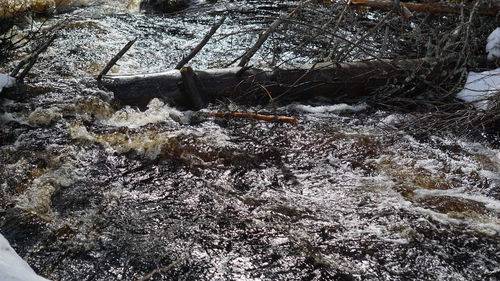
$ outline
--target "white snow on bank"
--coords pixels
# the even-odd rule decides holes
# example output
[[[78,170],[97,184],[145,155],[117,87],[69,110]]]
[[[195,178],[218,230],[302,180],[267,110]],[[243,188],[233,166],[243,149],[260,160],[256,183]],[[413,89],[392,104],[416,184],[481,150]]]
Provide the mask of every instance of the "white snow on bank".
[[[0,233],[0,281],[48,281],[48,280],[36,274],[33,270],[15,251],[10,245],[8,241]]]
[[[15,78],[9,76],[4,74],[0,73],[0,93],[2,92],[3,88],[8,88],[13,86],[15,82]]]
[[[474,106],[478,109],[488,110],[491,105],[491,101],[485,100],[500,93],[500,67],[495,70],[487,71],[479,73],[473,72],[469,72],[466,83],[463,90],[457,93],[456,97],[466,102],[474,102]],[[486,51],[488,54],[488,60],[492,60],[500,58],[500,28],[496,28],[489,36],[487,40]]]
[[[493,60],[497,58],[500,58],[500,27],[494,30],[489,36],[487,40],[486,51],[488,54],[488,60]]]
[[[500,67],[498,69],[479,73],[473,72],[469,72],[466,83],[464,89],[457,94],[457,98],[458,98],[466,102],[474,102],[474,106],[478,109],[488,109],[490,105],[490,101],[484,99],[489,98],[500,92]]]

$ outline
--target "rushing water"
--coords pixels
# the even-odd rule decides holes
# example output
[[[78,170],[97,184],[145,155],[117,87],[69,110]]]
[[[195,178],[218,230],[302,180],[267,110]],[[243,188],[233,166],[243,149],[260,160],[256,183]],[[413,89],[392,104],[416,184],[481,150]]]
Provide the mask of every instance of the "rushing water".
[[[260,23],[241,20],[252,9],[262,14],[275,13],[276,3],[254,1],[206,3],[201,1],[183,13],[165,16],[141,14],[127,1],[103,1],[107,4],[86,6],[58,16],[55,20],[70,19],[61,30],[61,36],[43,57],[31,76],[32,93],[21,101],[3,100],[1,120],[0,175],[0,231],[39,274],[54,280],[137,280],[152,272],[151,280],[497,280],[500,273],[500,173],[500,150],[484,144],[446,135],[418,139],[403,130],[393,129],[399,123],[409,121],[409,116],[380,111],[365,105],[329,105],[323,101],[311,101],[307,104],[255,107],[227,104],[214,105],[202,112],[181,111],[154,99],[144,111],[118,105],[110,93],[97,88],[92,78],[129,39],[139,36],[141,40],[112,71],[121,73],[157,71],[172,67],[203,35],[215,18],[223,14],[232,15],[221,33],[237,32],[241,27],[258,28]],[[239,34],[212,42],[192,64],[199,67],[211,67],[230,60],[256,37],[249,34]],[[208,117],[207,111],[234,111],[286,114],[301,119],[299,124],[264,123],[252,120]]]

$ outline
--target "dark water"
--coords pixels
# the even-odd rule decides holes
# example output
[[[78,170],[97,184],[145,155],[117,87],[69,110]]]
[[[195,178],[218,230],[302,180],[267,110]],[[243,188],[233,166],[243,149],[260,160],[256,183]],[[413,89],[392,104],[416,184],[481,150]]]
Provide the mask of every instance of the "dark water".
[[[446,135],[417,139],[407,132],[393,128],[396,124],[409,121],[410,116],[378,111],[365,105],[327,105],[323,100],[300,104],[256,107],[223,103],[198,113],[178,110],[153,99],[146,111],[121,106],[112,100],[112,94],[97,88],[91,77],[132,37],[141,36],[139,42],[113,71],[121,73],[159,71],[172,67],[187,49],[194,45],[220,14],[228,13],[231,17],[222,34],[234,33],[242,28],[257,29],[267,24],[244,12],[254,9],[266,16],[277,13],[277,2],[253,1],[206,3],[201,1],[183,13],[164,16],[139,13],[122,1],[108,1],[106,5],[90,5],[57,17],[71,19],[61,31],[62,36],[41,60],[30,81],[35,91],[20,101],[4,100],[0,139],[0,231],[24,259],[41,275],[53,280],[137,280],[156,270],[150,280],[497,280],[500,273],[499,255],[500,211],[500,150],[484,144]],[[256,37],[249,32],[214,41],[193,63],[196,67],[210,67],[228,62]],[[301,121],[298,125],[262,122],[253,120],[208,117],[208,111],[240,111],[279,114],[296,117]]]

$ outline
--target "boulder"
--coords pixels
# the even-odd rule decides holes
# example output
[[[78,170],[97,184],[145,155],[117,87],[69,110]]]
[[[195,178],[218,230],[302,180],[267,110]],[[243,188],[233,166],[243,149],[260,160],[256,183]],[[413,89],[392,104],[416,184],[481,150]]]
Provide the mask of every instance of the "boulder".
[[[188,0],[142,0],[140,5],[140,9],[143,10],[151,12],[157,12],[166,13],[178,11],[188,7],[190,2],[192,1]]]

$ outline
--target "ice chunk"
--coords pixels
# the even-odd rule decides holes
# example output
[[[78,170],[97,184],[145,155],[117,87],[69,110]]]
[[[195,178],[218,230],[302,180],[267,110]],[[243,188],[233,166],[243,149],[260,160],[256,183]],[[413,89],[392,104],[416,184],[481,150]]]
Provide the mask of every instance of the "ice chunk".
[[[488,54],[488,60],[493,60],[499,58],[500,58],[500,27],[494,30],[489,36],[487,40],[486,51]]]
[[[48,280],[36,274],[33,270],[15,251],[10,245],[8,241],[0,233],[0,280],[3,281],[48,281]]]
[[[13,86],[15,82],[15,78],[9,76],[4,74],[0,73],[0,93],[2,92],[3,88],[8,88]]]
[[[475,102],[474,106],[479,109],[488,109],[490,106],[490,101],[486,100],[486,99],[491,97],[500,92],[500,67],[499,69],[479,73],[473,72],[469,72],[466,83],[464,89],[457,94],[457,98],[458,98],[466,102]]]

